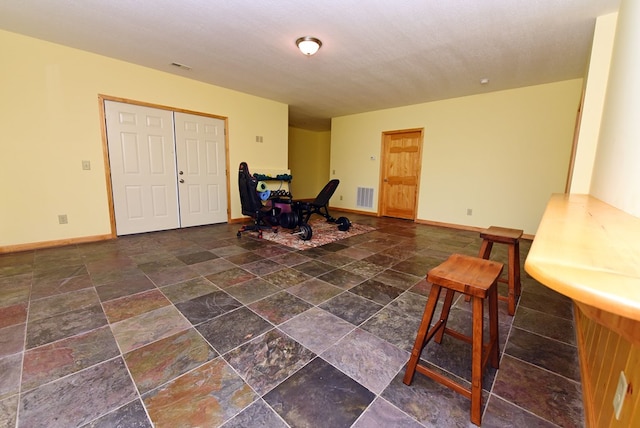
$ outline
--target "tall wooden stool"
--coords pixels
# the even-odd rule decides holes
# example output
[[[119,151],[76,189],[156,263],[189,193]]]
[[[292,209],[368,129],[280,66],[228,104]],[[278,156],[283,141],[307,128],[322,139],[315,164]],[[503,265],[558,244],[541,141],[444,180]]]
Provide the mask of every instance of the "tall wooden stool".
[[[497,262],[459,254],[453,254],[444,262],[429,271],[426,279],[433,284],[403,380],[405,384],[410,385],[416,370],[471,400],[471,421],[478,426],[481,422],[482,377],[488,360],[495,369],[499,366],[499,348],[497,294],[497,280],[503,270],[503,264]],[[422,350],[434,336],[437,343],[441,343],[444,333],[456,338],[472,344],[472,375],[471,388],[467,388],[436,372],[423,365],[418,364]],[[468,336],[446,327],[448,317],[455,292],[463,293],[473,300],[472,316],[473,320],[472,335]],[[489,302],[489,342],[485,344],[483,338],[483,304],[487,297]],[[445,301],[439,320],[429,329],[442,288],[446,289]]]
[[[489,260],[494,243],[506,244],[508,247],[508,280],[499,278],[498,281],[508,284],[508,296],[503,296],[499,295],[499,299],[508,302],[508,314],[514,316],[516,302],[520,296],[521,292],[520,265],[519,242],[524,230],[504,228],[492,226],[480,232],[480,236],[483,240],[478,257]]]

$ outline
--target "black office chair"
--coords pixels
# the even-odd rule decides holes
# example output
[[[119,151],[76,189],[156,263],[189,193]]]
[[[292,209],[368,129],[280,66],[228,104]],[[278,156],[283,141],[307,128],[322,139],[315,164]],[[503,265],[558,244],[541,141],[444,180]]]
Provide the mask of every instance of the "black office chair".
[[[238,181],[243,215],[250,216],[253,220],[253,224],[248,225],[244,225],[237,231],[237,237],[240,238],[242,233],[248,231],[258,231],[258,238],[262,238],[262,230],[270,230],[275,233],[279,229],[270,222],[277,221],[277,217],[279,209],[270,207],[264,207],[257,191],[257,186],[258,180],[250,174],[248,166],[246,162],[241,162],[239,166],[239,172]]]

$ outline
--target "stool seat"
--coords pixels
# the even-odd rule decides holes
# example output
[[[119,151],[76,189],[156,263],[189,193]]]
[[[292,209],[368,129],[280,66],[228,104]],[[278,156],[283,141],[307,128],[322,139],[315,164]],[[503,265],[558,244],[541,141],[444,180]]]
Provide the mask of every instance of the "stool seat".
[[[490,239],[494,241],[507,244],[512,243],[521,238],[524,230],[507,228],[492,226],[480,232],[480,237],[483,239]]]
[[[453,254],[444,262],[430,270],[427,275],[427,281],[433,283],[403,380],[405,384],[410,385],[416,370],[421,373],[461,394],[471,400],[471,421],[478,426],[481,422],[482,375],[488,361],[493,367],[498,369],[499,361],[498,314],[497,305],[497,281],[503,269],[503,264],[490,260],[458,254]],[[472,371],[471,388],[466,387],[418,362],[423,349],[433,337],[439,345],[445,333],[453,337],[472,344]],[[472,335],[468,336],[446,327],[449,314],[455,292],[463,293],[473,300],[472,313],[473,320]],[[446,290],[445,300],[439,320],[429,329],[442,288]],[[483,338],[484,308],[484,299],[489,300],[489,340],[486,345]]]
[[[524,230],[492,226],[480,232],[480,236],[483,240],[478,257],[489,260],[494,243],[504,244],[508,246],[508,280],[499,279],[499,281],[508,284],[508,295],[497,297],[501,300],[508,301],[508,313],[513,316],[515,312],[515,305],[521,293],[519,242]]]
[[[478,258],[459,254],[453,254],[444,262],[429,271],[426,280],[432,283],[436,283],[441,286],[470,296],[485,298],[488,290],[493,284],[503,269],[503,265],[497,262],[485,263],[487,262]]]

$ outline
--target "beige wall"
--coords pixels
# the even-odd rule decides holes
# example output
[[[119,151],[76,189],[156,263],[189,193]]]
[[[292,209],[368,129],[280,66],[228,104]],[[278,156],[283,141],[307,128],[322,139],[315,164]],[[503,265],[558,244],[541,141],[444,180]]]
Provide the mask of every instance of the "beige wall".
[[[573,172],[570,185],[570,193],[589,194],[595,159],[608,80],[614,41],[615,31],[618,13],[614,13],[598,17],[596,22],[587,78],[585,82],[584,93],[584,100],[579,130],[579,137],[576,150]]]
[[[334,118],[332,122],[331,151],[331,169],[342,182],[337,194],[343,194],[343,202],[334,197],[333,205],[356,210],[356,187],[374,187],[374,198],[377,203],[380,169],[381,132],[414,128],[425,128],[417,219],[475,227],[501,226],[524,229],[525,233],[534,234],[550,195],[564,191],[567,175],[576,117],[581,95],[582,78],[547,84]],[[473,216],[466,216],[467,208],[472,208]]]
[[[329,179],[331,131],[319,132],[310,131],[292,127],[289,127],[289,166],[293,179],[291,186],[292,193],[295,199],[315,198],[321,189],[325,186]]]
[[[615,42],[611,59],[611,65],[598,144],[591,185],[590,194],[599,199],[636,217],[640,217],[640,122],[639,117],[640,105],[640,28],[638,24],[640,17],[640,2],[633,0],[622,0],[615,32]]]
[[[246,161],[256,168],[287,170],[288,109],[287,105],[85,52],[0,30],[0,50],[3,54],[0,76],[0,128],[2,132],[0,163],[0,248],[40,242],[61,241],[110,234],[110,229],[106,181],[99,115],[98,94],[102,94],[221,116],[228,118],[230,197],[232,218],[241,217],[237,180],[237,167],[240,161]],[[58,225],[58,214],[68,214],[69,225]],[[81,167],[82,159],[91,161],[92,169],[84,172]],[[263,143],[254,143],[257,135],[263,136]]]

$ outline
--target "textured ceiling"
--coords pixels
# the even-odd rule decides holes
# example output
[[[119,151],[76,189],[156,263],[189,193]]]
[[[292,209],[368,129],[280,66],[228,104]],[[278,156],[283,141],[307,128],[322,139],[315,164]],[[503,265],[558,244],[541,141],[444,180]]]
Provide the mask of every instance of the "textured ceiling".
[[[329,130],[331,117],[581,77],[585,74],[596,17],[618,10],[619,0],[275,0],[2,0],[0,4],[0,28],[285,103],[289,105],[290,125],[311,130]],[[308,35],[320,38],[324,44],[316,56],[305,57],[296,48],[295,39]],[[190,71],[172,66],[173,62],[189,65]],[[479,85],[480,78],[490,78],[488,85]]]

